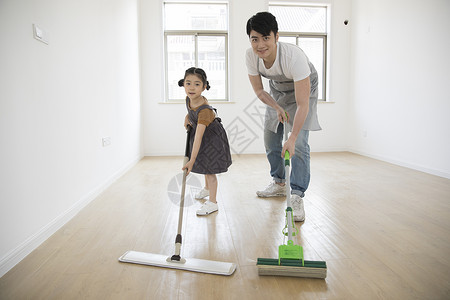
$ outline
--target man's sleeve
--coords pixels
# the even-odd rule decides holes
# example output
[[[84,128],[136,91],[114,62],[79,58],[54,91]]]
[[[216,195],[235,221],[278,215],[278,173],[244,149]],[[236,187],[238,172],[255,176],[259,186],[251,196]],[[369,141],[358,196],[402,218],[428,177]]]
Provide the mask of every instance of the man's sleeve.
[[[298,48],[291,55],[291,64],[288,63],[289,68],[291,75],[292,78],[294,82],[305,79],[306,78],[310,75],[311,71],[308,63],[308,59],[307,57],[302,50]]]
[[[250,75],[255,76],[259,75],[257,68],[258,57],[254,54],[251,48],[248,48],[246,52],[246,64],[249,76]]]

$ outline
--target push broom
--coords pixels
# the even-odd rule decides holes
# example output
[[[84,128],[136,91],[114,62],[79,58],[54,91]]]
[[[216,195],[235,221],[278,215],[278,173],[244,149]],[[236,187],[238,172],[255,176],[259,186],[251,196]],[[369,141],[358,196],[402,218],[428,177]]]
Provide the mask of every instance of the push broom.
[[[278,251],[278,259],[264,258],[258,258],[257,261],[258,275],[265,275],[288,276],[295,277],[320,278],[326,278],[327,271],[326,262],[322,261],[306,261],[303,257],[303,250],[302,246],[293,244],[293,236],[298,235],[298,230],[295,226],[293,214],[293,210],[291,206],[290,193],[290,155],[288,151],[285,151],[284,164],[285,164],[286,190],[286,198],[287,206],[285,212],[286,223],[282,231],[284,238],[287,236],[287,243],[279,246]],[[286,121],[284,125],[285,137],[285,141],[288,138],[287,123]]]
[[[168,257],[164,255],[132,251],[128,251],[119,258],[120,262],[130,263],[169,268],[185,270],[204,273],[223,275],[232,275],[236,268],[235,263],[222,262],[191,258],[181,258],[182,234],[182,228],[184,205],[184,201],[186,184],[187,170],[184,170],[183,174],[181,196],[180,206],[179,211],[178,230],[175,241],[175,253],[171,256]],[[189,145],[190,137],[190,126],[188,126],[185,153],[183,167],[189,160],[189,155],[190,149]]]

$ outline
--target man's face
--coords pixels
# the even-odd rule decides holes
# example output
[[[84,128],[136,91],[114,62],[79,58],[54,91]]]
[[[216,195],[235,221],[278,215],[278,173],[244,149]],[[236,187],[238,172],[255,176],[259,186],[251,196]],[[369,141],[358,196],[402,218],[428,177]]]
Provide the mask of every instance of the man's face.
[[[278,40],[278,32],[276,37],[272,30],[269,36],[265,36],[253,30],[250,33],[250,41],[254,52],[262,59],[266,60],[275,59],[276,55],[276,44]]]

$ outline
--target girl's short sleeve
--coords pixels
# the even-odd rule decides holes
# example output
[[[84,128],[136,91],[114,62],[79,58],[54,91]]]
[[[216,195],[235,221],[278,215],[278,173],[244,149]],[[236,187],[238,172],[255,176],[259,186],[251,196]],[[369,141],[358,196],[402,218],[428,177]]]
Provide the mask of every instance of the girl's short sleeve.
[[[202,109],[198,114],[198,124],[202,124],[206,126],[208,126],[215,118],[215,114],[211,109],[205,108],[206,109]]]

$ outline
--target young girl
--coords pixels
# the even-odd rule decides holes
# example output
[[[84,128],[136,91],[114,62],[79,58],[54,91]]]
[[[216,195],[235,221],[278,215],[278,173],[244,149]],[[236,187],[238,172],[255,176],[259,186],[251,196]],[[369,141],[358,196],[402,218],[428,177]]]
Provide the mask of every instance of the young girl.
[[[191,151],[188,162],[182,169],[187,169],[187,173],[192,172],[205,175],[205,188],[195,197],[201,199],[209,196],[209,198],[197,212],[197,215],[208,215],[218,210],[216,198],[218,184],[216,174],[222,173],[227,171],[232,162],[229,145],[226,133],[221,123],[221,119],[216,116],[214,108],[209,105],[207,99],[201,95],[203,91],[210,88],[206,74],[203,69],[192,67],[185,71],[184,79],[181,79],[178,83],[180,87],[184,86],[186,94],[186,105],[188,113],[185,118],[184,126],[187,128],[188,124],[192,127],[191,132],[190,147]]]

